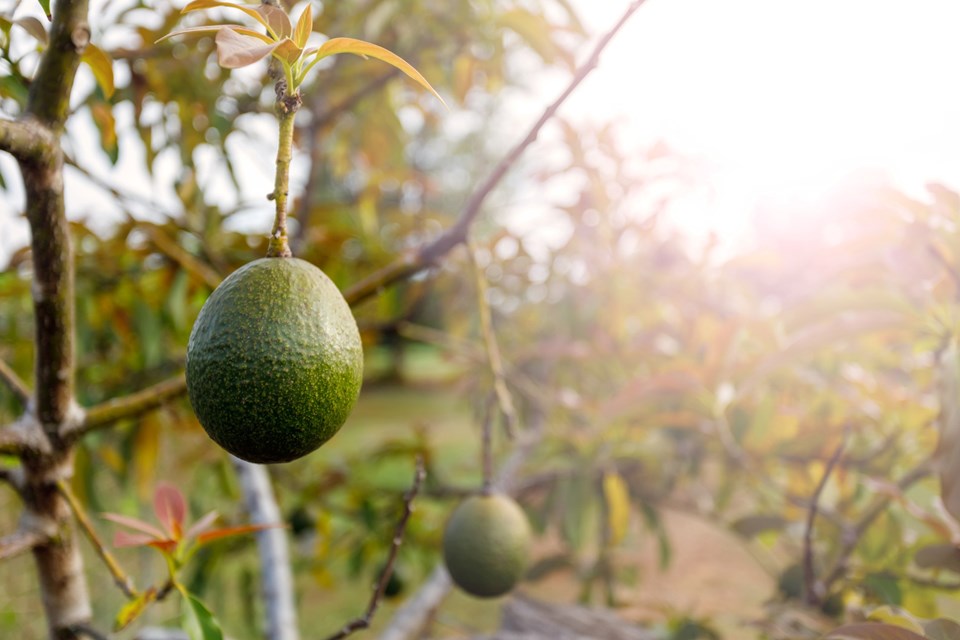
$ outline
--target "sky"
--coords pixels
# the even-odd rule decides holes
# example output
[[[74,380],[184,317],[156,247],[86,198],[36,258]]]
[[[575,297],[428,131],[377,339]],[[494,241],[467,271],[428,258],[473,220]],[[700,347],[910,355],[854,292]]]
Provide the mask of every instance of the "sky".
[[[648,0],[611,44],[600,65],[565,106],[563,114],[574,120],[617,119],[624,149],[641,151],[658,139],[709,168],[702,181],[672,207],[673,222],[694,233],[715,232],[723,238],[736,239],[747,234],[759,204],[809,202],[811,207],[830,189],[858,172],[871,171],[916,195],[927,181],[938,181],[960,189],[960,84],[956,80],[960,59],[960,2],[949,0]],[[22,207],[18,193],[0,194],[0,265],[11,247],[24,243],[25,227],[13,214]],[[514,104],[516,122],[532,121],[566,79],[546,75]],[[588,26],[598,34],[612,24],[629,4],[627,0],[577,0]],[[99,208],[98,194],[68,176],[67,189],[72,189],[71,214],[83,216]],[[251,167],[251,192],[268,192],[269,180],[260,186],[255,176],[270,175],[270,151],[259,150],[264,166]],[[119,173],[91,154],[89,163],[102,176],[130,185],[129,173]],[[144,179],[144,198],[163,198],[170,196]],[[0,156],[0,168],[10,178],[11,159]],[[80,127],[75,132],[78,141],[91,134]],[[255,130],[270,123],[250,123]]]

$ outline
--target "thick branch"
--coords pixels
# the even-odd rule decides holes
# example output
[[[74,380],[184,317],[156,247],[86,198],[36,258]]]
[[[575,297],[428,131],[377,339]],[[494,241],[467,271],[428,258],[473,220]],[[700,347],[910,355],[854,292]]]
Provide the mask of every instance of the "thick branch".
[[[67,439],[75,439],[90,431],[109,426],[120,420],[138,416],[160,407],[167,402],[180,396],[186,391],[186,383],[184,373],[129,395],[107,401],[87,409],[82,421],[63,430],[61,436]]]
[[[417,460],[413,483],[403,499],[404,510],[395,528],[388,557],[370,600],[366,611],[363,616],[359,617],[345,625],[340,631],[328,637],[327,640],[341,640],[355,632],[369,627],[375,614],[379,604],[383,597],[392,574],[396,558],[404,537],[406,528],[414,509],[413,502],[419,492],[426,474],[422,457],[418,456]]]
[[[31,394],[29,387],[26,384],[6,362],[0,359],[0,381],[11,390],[17,399],[26,407],[29,402]]]
[[[50,443],[40,425],[31,414],[23,414],[17,421],[0,429],[0,454],[20,456],[27,454],[38,455],[51,453]]]
[[[559,108],[597,66],[602,52],[633,14],[644,4],[645,0],[634,0],[618,21],[598,42],[586,62],[578,68],[565,89],[544,111],[522,140],[498,163],[485,181],[475,189],[465,204],[456,223],[432,242],[412,252],[405,254],[392,263],[358,282],[345,291],[344,295],[351,307],[374,295],[383,288],[413,275],[431,266],[455,247],[465,242],[469,229],[478,215],[485,200],[530,145],[537,139],[542,128],[555,115]]]
[[[34,119],[12,120],[0,119],[0,150],[8,152],[20,161],[31,162],[41,162],[45,155],[49,154],[56,144],[56,137],[46,128]]]
[[[272,640],[297,640],[299,636],[292,575],[285,529],[272,527],[257,532],[258,553],[261,566],[261,587],[267,618],[267,628],[266,637]],[[235,470],[240,480],[248,514],[253,525],[275,525],[283,520],[276,501],[267,467],[246,462],[231,456]]]

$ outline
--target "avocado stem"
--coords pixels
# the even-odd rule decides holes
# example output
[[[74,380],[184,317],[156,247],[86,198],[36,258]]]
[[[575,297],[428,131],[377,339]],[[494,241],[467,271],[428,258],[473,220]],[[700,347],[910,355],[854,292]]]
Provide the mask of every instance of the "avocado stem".
[[[289,173],[292,155],[295,115],[302,103],[298,92],[293,95],[278,95],[277,110],[279,118],[279,140],[276,164],[275,189],[271,195],[276,207],[275,220],[268,244],[267,257],[291,257],[292,253],[289,246],[287,227],[287,204],[289,189]]]

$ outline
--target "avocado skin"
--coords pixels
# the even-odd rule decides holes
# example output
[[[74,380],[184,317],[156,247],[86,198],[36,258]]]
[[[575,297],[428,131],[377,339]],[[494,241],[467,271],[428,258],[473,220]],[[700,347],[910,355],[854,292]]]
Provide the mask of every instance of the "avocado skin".
[[[492,598],[506,594],[517,584],[527,567],[531,544],[531,530],[525,514],[516,502],[507,496],[506,495],[473,496],[467,499],[456,508],[448,520],[443,536],[443,555],[446,566],[455,584],[467,593],[480,598]]]
[[[297,258],[264,258],[248,263],[226,278],[207,300],[194,325],[188,342],[186,375],[189,398],[200,423],[214,441],[234,456],[253,463],[284,463],[309,454],[336,434],[353,408],[362,385],[363,351],[355,319],[335,284],[318,267]]]

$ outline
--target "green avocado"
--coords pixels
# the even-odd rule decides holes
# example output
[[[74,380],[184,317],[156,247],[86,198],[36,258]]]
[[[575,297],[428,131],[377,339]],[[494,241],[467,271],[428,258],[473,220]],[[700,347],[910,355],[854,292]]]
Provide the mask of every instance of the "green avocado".
[[[528,564],[531,544],[531,529],[525,514],[515,501],[504,495],[472,496],[456,507],[447,523],[443,539],[443,555],[446,566],[453,580],[463,591],[478,597],[488,598],[500,596],[510,591],[521,578]]]
[[[251,261],[226,278],[205,303],[193,327],[187,349],[186,376],[189,397],[197,417],[209,436],[228,452],[244,460],[257,463],[289,462],[313,451],[336,434],[349,415],[357,399],[362,382],[363,352],[357,325],[348,305],[335,285],[318,267],[297,258],[269,258]]]

